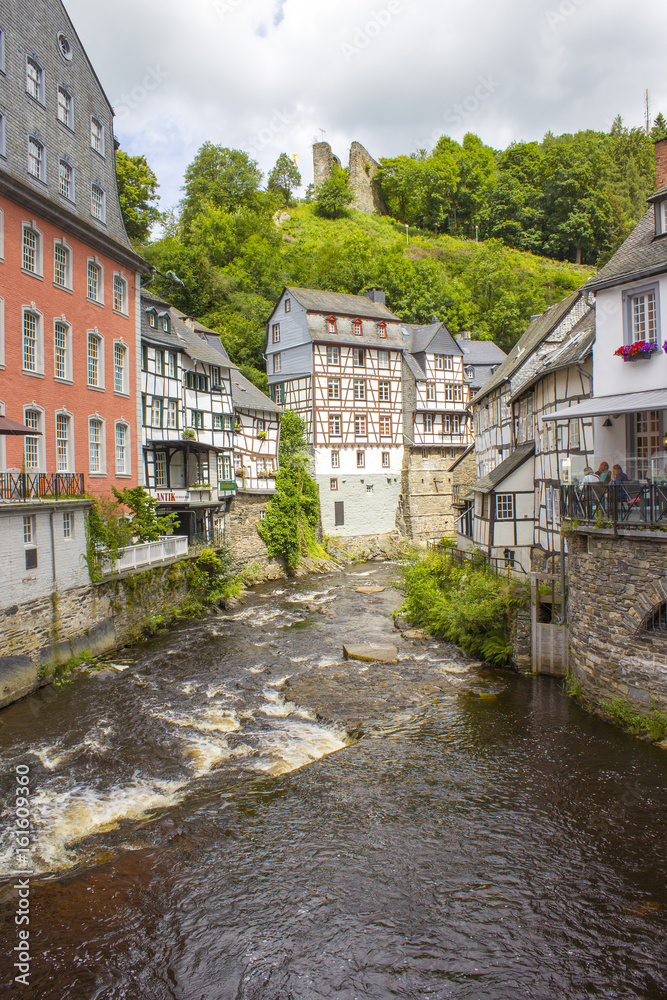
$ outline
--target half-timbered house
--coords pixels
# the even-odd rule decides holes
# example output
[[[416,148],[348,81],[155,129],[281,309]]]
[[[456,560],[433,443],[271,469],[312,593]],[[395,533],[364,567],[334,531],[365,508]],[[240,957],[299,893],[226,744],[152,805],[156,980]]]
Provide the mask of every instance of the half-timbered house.
[[[591,393],[591,356],[594,333],[593,314],[584,291],[575,292],[532,321],[526,332],[472,401],[477,475],[459,519],[458,543],[461,548],[472,545],[521,572],[529,573],[535,555],[552,555],[560,551],[560,524],[558,500],[561,477],[578,476],[593,457],[592,422],[574,419],[557,434],[541,417],[557,409],[576,404]]]
[[[456,341],[463,353],[463,360],[464,370],[471,398],[478,393],[506,357],[505,352],[492,341],[484,340],[473,340],[469,330],[456,335]]]
[[[236,489],[233,473],[233,434],[234,420],[231,380],[231,363],[226,355],[211,346],[193,322],[161,299],[144,292],[142,296],[142,397],[145,488],[158,500],[160,512],[173,511],[178,515],[180,533],[211,540],[220,537],[225,506]]]

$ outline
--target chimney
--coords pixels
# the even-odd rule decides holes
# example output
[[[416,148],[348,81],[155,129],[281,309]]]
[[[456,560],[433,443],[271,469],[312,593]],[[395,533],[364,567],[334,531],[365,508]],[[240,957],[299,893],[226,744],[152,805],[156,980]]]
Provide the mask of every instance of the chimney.
[[[656,177],[656,190],[659,190],[667,185],[667,137],[656,141],[654,145]]]
[[[456,335],[456,341],[471,341],[471,331],[462,331]]]
[[[386,296],[384,290],[374,287],[367,290],[363,293],[365,297],[369,298],[372,302],[384,305],[386,304]]]

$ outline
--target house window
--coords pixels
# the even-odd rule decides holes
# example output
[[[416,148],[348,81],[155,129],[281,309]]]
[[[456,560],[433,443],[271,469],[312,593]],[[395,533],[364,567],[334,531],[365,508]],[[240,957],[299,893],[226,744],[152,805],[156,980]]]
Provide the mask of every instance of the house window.
[[[356,367],[365,367],[365,353],[364,349],[358,349],[354,348],[353,351],[353,365]]]
[[[151,328],[157,328],[157,313],[153,310],[148,310],[148,316],[149,324]]]
[[[114,343],[114,391],[118,393],[128,393],[127,376],[127,347],[121,343]]]
[[[43,70],[34,59],[28,57],[26,61],[26,90],[29,95],[36,100],[42,103],[44,102],[44,77]]]
[[[331,451],[331,464],[332,468],[339,468],[339,451]]]
[[[174,429],[178,427],[178,402],[175,400],[169,400],[167,404],[166,415],[166,427],[169,428]]]
[[[366,490],[367,494],[369,494],[373,492],[373,486],[372,484],[368,484],[367,486],[366,484]]]
[[[103,388],[103,370],[102,339],[98,334],[89,331],[87,341],[87,362],[88,384],[91,387]]]
[[[327,330],[328,334],[336,334],[337,330],[337,325],[335,316],[330,316],[327,321]]]
[[[514,494],[508,493],[506,494],[496,494],[496,520],[510,520],[514,519]]]
[[[461,425],[461,420],[460,415],[445,414],[443,417],[443,434],[456,434],[460,433]]]
[[[226,453],[218,453],[217,458],[218,483],[229,482],[232,478],[231,456]]]
[[[161,428],[163,423],[163,399],[155,396],[152,401],[151,412],[151,426],[155,428]]]
[[[453,384],[453,402],[462,402],[462,389],[463,387],[459,384]]]
[[[5,34],[4,30],[0,29],[0,72],[5,72]]]
[[[330,490],[333,491],[337,491],[338,487],[338,482],[337,478],[331,478],[330,481]]]
[[[332,437],[341,437],[341,414],[329,414],[329,435]]]
[[[453,371],[453,356],[444,356],[444,369],[449,371]]]
[[[424,432],[429,433],[433,431],[433,414],[424,414]]]
[[[71,96],[63,86],[58,86],[57,91],[57,111],[58,119],[61,123],[71,129],[73,122],[72,107],[72,100]]]
[[[70,538],[74,537],[74,528],[75,520],[74,522],[75,515],[73,511],[68,511],[63,513],[63,538]]]
[[[91,213],[93,217],[99,221],[105,222],[105,195],[102,189],[98,186],[94,184],[91,187]]]
[[[91,148],[104,157],[105,151],[104,132],[104,128],[99,119],[93,116],[91,119]]]
[[[355,436],[359,437],[366,436],[367,430],[366,416],[362,414],[356,414],[355,417]]]
[[[161,318],[162,326],[162,330],[165,332],[170,332],[170,318],[168,314],[163,314]]]
[[[0,156],[5,157],[6,155],[6,116],[0,112]]]
[[[356,336],[362,336],[362,323],[360,319],[354,319],[352,324],[353,334]]]
[[[128,449],[128,426],[124,423],[118,422],[115,426],[115,441],[116,475],[127,475],[130,471],[130,467]]]
[[[273,324],[272,329],[272,343],[276,344],[280,342],[280,325],[278,322],[277,324]]]
[[[72,49],[68,39],[61,31],[57,37],[59,49],[63,58],[69,61],[72,59]]]
[[[354,379],[354,400],[365,400],[365,389],[366,387],[365,380],[361,379]]]
[[[290,313],[291,311],[291,299],[287,297],[284,301],[284,309],[285,313]]]
[[[141,366],[143,371],[148,371],[148,346],[145,344],[141,345],[142,364]]]
[[[87,268],[87,296],[89,300],[102,303],[102,274],[101,267],[92,261],[89,261]]]
[[[102,420],[92,417],[89,421],[89,471],[91,475],[96,474],[101,474],[105,472],[104,441],[104,426]]]
[[[378,351],[378,368],[381,370],[388,370],[390,366],[389,363],[389,352],[385,351]]]
[[[378,398],[379,402],[390,402],[390,381],[380,381],[378,388]]]
[[[39,411],[27,409],[24,413],[24,421],[25,425],[35,431],[35,436],[31,435],[27,435],[24,439],[24,450],[26,471],[33,472],[38,471],[39,467],[39,438],[41,415]]]
[[[377,327],[378,333],[378,337],[382,339],[387,339],[387,327],[385,322],[380,322]]]
[[[119,275],[114,275],[113,282],[113,310],[126,316],[128,312],[128,306],[127,283],[124,278]]]
[[[29,515],[27,516],[23,516],[23,540],[24,544],[34,544],[36,541],[36,515]]]
[[[70,445],[71,431],[70,433],[71,420],[70,416],[66,414],[57,414],[56,419],[56,472],[66,472],[70,471]]]
[[[391,436],[391,417],[379,417],[379,428],[380,436]]]
[[[327,361],[328,365],[334,365],[338,366],[340,363],[340,352],[337,346],[333,347],[329,346],[331,347],[327,347]]]
[[[31,137],[28,141],[28,173],[37,179],[44,180],[45,170],[45,157],[44,146],[38,141]]]
[[[223,430],[223,418],[221,414],[213,414],[213,430]]]
[[[55,322],[54,327],[54,372],[55,378],[63,380],[71,380],[71,355],[70,338],[71,334],[69,325],[63,322]]]
[[[173,378],[177,378],[177,355],[171,351],[169,354],[169,376]]]
[[[192,410],[190,412],[190,427],[197,429],[204,429],[204,411]]]
[[[61,243],[54,243],[54,284],[63,288],[71,288],[71,253],[68,247]]]
[[[283,384],[277,384],[273,387],[274,393],[274,400],[276,404],[280,405],[284,404],[285,400],[285,390]]]
[[[282,370],[282,357],[280,352],[273,355],[273,373],[280,373]]]
[[[365,451],[360,450],[356,452],[356,462],[357,468],[365,468]]]
[[[196,391],[207,392],[208,390],[208,380],[205,376],[195,372],[191,371],[185,373],[185,386]]]
[[[646,289],[631,295],[627,295],[627,310],[626,319],[628,336],[626,338],[631,343],[639,341],[646,341],[657,344],[658,336],[658,318],[657,287]]]
[[[445,383],[445,402],[454,402],[454,383]]]
[[[340,379],[328,379],[328,399],[340,399]]]
[[[59,160],[59,191],[60,195],[71,201],[74,201],[74,186],[73,171],[70,165],[65,160]]]
[[[426,397],[427,401],[435,401],[435,382],[427,382],[426,389]]]
[[[34,274],[41,274],[42,270],[41,263],[41,236],[39,232],[28,225],[24,225],[23,230],[22,253],[22,269]]]
[[[444,366],[444,357],[441,355],[435,355],[435,366],[437,370],[443,370]]]
[[[219,366],[211,366],[210,368],[211,388],[219,388],[222,386],[220,370]]]
[[[390,453],[385,451],[386,452],[382,452],[382,468],[390,468]]]
[[[23,316],[23,371],[41,373],[43,360],[42,341],[41,318],[38,314],[25,310]]]
[[[158,489],[167,487],[168,483],[167,478],[167,469],[166,452],[155,452],[155,488]]]
[[[158,375],[164,375],[164,351],[156,349],[155,352],[155,373]]]

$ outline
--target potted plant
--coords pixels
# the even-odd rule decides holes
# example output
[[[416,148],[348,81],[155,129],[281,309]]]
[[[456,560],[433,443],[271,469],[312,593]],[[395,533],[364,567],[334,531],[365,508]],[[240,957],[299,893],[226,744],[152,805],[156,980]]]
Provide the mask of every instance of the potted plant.
[[[190,428],[185,428],[182,433],[182,440],[192,440],[196,438],[196,434],[194,429]]]
[[[614,356],[621,356],[624,362],[634,361],[648,358],[659,349],[657,344],[649,341],[637,341],[631,344],[623,345],[614,352]]]
[[[268,433],[264,430],[260,430],[257,434],[257,438],[262,441],[266,440],[267,434]]]

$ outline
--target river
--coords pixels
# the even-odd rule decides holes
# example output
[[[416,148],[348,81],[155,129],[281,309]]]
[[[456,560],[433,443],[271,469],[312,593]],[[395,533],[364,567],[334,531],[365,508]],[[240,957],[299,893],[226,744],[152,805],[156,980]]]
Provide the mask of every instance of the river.
[[[362,564],[334,574],[259,586],[232,612],[181,625],[115,657],[106,670],[36,694],[0,712],[3,794],[11,795],[16,765],[30,769],[33,833],[30,897],[31,986],[12,985],[16,857],[10,816],[5,814],[0,842],[2,924],[1,995],[58,1000],[284,1000],[424,998],[467,1000],[666,999],[667,993],[667,752],[624,735],[575,707],[554,681],[483,669],[446,644],[408,640],[395,631],[390,613],[401,604],[392,564]],[[342,642],[395,642],[400,662],[394,666],[342,661]],[[382,594],[358,594],[359,585],[387,586]]]

